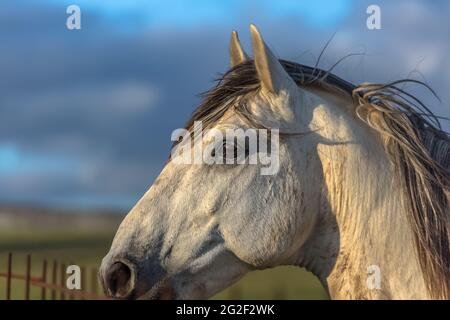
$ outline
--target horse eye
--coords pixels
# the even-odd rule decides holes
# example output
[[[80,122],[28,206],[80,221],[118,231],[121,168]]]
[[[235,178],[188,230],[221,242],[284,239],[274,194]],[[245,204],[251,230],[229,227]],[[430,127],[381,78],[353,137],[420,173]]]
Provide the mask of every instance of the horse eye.
[[[224,159],[242,160],[247,158],[249,155],[249,147],[247,141],[244,145],[245,148],[243,150],[236,139],[235,140],[231,142],[227,142],[225,139],[223,142],[223,155]]]
[[[232,160],[237,160],[238,158],[243,156],[244,160],[245,159],[249,156],[249,147],[247,142],[245,145],[244,154],[242,155],[239,154],[239,145],[237,141],[236,140],[232,141],[228,141],[224,139],[221,144],[220,147],[222,150],[222,156],[225,163],[227,159]],[[215,157],[216,155],[216,148],[215,148],[211,150],[211,157]]]
[[[237,150],[237,145],[235,142],[231,143],[228,143],[225,139],[222,144],[223,158],[226,159],[235,159],[237,158],[238,148]]]

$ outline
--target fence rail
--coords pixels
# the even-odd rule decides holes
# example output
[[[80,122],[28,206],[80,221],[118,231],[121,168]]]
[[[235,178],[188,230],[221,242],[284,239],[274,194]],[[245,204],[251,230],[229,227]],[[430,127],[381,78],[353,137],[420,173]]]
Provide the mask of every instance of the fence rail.
[[[51,265],[50,276],[48,279],[48,259],[43,259],[41,263],[41,276],[32,276],[32,259],[30,254],[26,255],[26,269],[25,274],[13,272],[13,253],[9,252],[7,257],[6,264],[6,272],[2,272],[0,266],[0,279],[4,278],[6,282],[6,300],[11,300],[12,288],[12,280],[19,280],[24,282],[24,299],[28,301],[31,297],[31,287],[40,288],[40,300],[47,300],[48,296],[52,300],[61,299],[59,300],[72,299],[88,299],[92,300],[103,299],[108,299],[103,295],[99,293],[97,274],[97,269],[93,268],[88,269],[84,267],[80,267],[81,271],[81,289],[68,289],[66,285],[67,276],[66,271],[66,264],[53,260]],[[86,286],[87,280],[89,280],[89,287]]]

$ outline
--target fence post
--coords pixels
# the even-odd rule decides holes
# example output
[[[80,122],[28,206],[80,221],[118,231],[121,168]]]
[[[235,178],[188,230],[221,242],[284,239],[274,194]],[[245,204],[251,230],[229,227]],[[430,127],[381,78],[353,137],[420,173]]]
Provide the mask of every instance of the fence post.
[[[70,293],[68,297],[69,300],[73,300],[77,298],[76,297],[73,293]],[[75,265],[76,264],[72,261],[71,260],[69,264],[71,265]],[[72,290],[71,290],[72,292],[74,291]]]
[[[32,299],[32,287],[36,287],[37,295],[40,286],[40,295],[42,300],[47,300],[47,296],[48,290],[51,290],[51,300],[61,299],[61,300],[78,298],[83,299],[101,299],[106,297],[102,295],[98,295],[98,281],[97,268],[81,267],[81,290],[77,293],[69,291],[66,285],[67,274],[66,273],[66,265],[55,260],[52,261],[51,274],[48,276],[48,269],[50,266],[47,259],[43,259],[41,272],[41,277],[32,277],[32,258],[31,254],[27,254],[25,263],[26,267],[25,274],[13,273],[12,269],[13,259],[13,253],[9,251],[7,258],[7,270],[6,274],[0,275],[0,277],[6,277],[6,300],[11,300],[12,296],[12,281],[17,279],[25,282],[24,299],[28,300]],[[51,284],[46,281],[50,280]]]
[[[11,286],[12,268],[12,252],[10,252],[8,253],[7,270],[6,289],[6,300],[10,300],[11,298]]]
[[[86,287],[86,274],[85,276],[86,269],[85,267],[81,267],[80,269],[81,275],[81,292],[85,293],[86,295],[88,292],[88,291]],[[83,300],[85,299],[85,295],[82,295],[81,298]]]
[[[96,268],[92,268],[91,273],[91,290],[94,295],[96,295],[98,292],[98,282],[97,273],[98,273]]]
[[[51,298],[52,300],[56,300],[56,294],[57,276],[57,270],[58,264],[56,260],[53,261],[52,272],[52,283],[53,287],[52,289]]]
[[[26,270],[25,289],[25,300],[29,300],[30,298],[30,289],[31,271],[31,255],[29,254],[27,254],[26,259]]]
[[[60,298],[61,300],[65,300],[65,293],[66,283],[65,285],[66,268],[65,264],[61,264],[60,272],[61,270],[60,279],[60,283],[61,289]]]
[[[45,259],[43,260],[42,271],[42,277],[41,279],[43,284],[46,284],[47,278],[47,260]],[[42,286],[41,293],[41,300],[46,300],[46,287],[44,286]]]

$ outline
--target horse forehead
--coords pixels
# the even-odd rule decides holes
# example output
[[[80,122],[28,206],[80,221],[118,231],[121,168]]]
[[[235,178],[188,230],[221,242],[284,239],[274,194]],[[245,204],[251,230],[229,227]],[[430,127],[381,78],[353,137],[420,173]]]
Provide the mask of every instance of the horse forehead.
[[[229,108],[225,113],[224,116],[219,119],[214,125],[213,128],[224,131],[225,130],[230,129],[245,128],[250,127],[250,126],[249,122],[245,120],[245,118],[239,115],[237,111],[233,108]]]
[[[316,107],[324,104],[336,106],[343,105],[347,105],[351,103],[351,101],[347,101],[344,97],[336,92],[329,92],[323,89],[312,87],[292,87],[288,90],[282,90],[276,95],[262,91],[257,95],[250,99],[250,104],[255,108],[251,111],[260,112],[268,111],[268,109],[280,116],[286,116],[286,118],[303,114],[307,111],[311,111]]]

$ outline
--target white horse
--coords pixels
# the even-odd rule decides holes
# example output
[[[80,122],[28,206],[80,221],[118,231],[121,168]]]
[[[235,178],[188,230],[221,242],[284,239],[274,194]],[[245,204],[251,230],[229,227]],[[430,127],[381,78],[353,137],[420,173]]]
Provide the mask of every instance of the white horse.
[[[153,185],[126,217],[119,228],[109,253],[103,260],[100,272],[106,294],[116,298],[141,299],[205,299],[234,283],[249,271],[287,265],[305,267],[316,275],[333,299],[450,299],[449,200],[450,139],[438,127],[432,114],[420,111],[423,104],[397,87],[395,83],[388,85],[365,84],[356,86],[319,69],[277,59],[264,42],[256,27],[251,25],[254,60],[250,60],[241,47],[236,32],[231,33],[231,70],[226,73],[216,87],[209,91],[187,126],[190,131],[194,121],[202,121],[207,127],[222,130],[230,126],[245,128],[263,127],[280,129],[279,161],[280,169],[274,176],[260,175],[259,165],[180,165],[169,161]]]

